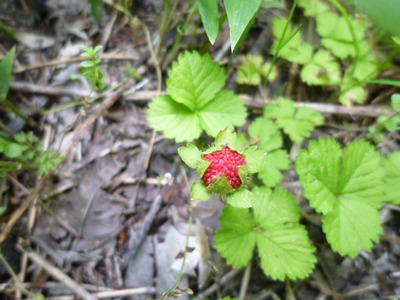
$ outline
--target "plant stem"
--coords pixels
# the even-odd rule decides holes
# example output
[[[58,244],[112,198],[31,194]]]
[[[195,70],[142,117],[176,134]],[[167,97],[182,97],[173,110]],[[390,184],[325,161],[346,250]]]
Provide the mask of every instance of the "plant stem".
[[[251,274],[252,261],[250,260],[245,269],[245,271],[242,279],[241,286],[240,290],[239,299],[244,300],[246,296],[248,287],[249,285]]]
[[[282,35],[279,40],[277,48],[274,54],[272,62],[265,77],[265,81],[266,83],[274,65],[276,64],[280,50],[284,47],[286,43],[290,41],[293,36],[299,31],[300,27],[296,30],[288,40],[283,44],[283,41],[287,31],[290,25],[290,23],[293,17],[295,9],[297,5],[297,0],[295,0],[291,8],[288,19],[285,25]]]
[[[193,220],[191,216],[189,216],[188,227],[188,229],[186,237],[185,247],[183,259],[181,267],[176,282],[172,288],[162,295],[162,297],[158,300],[164,300],[168,297],[169,297],[172,292],[176,289],[177,289],[180,283],[183,276],[184,270],[186,264],[187,254],[187,249],[189,245],[189,241],[191,228]]]

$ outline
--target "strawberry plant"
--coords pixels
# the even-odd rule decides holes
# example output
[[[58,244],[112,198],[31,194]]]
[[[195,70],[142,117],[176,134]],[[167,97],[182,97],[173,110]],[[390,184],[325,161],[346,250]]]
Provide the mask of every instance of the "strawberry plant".
[[[190,142],[199,137],[203,130],[211,136],[215,137],[219,131],[228,126],[240,126],[244,124],[247,115],[245,107],[240,98],[231,91],[221,89],[226,83],[226,76],[223,69],[207,54],[202,56],[196,52],[185,52],[179,56],[177,61],[173,63],[172,67],[168,74],[167,87],[168,95],[162,95],[154,99],[149,106],[148,118],[153,129],[163,132],[165,137],[174,139],[178,142],[186,141]]]
[[[263,58],[259,55],[247,55],[242,58],[242,63],[238,71],[238,74],[236,80],[239,84],[256,85],[256,86],[261,84],[263,79],[271,81],[275,80],[277,76],[276,68],[272,68],[272,70],[270,73],[271,62],[264,62]],[[269,78],[267,78],[269,72]]]

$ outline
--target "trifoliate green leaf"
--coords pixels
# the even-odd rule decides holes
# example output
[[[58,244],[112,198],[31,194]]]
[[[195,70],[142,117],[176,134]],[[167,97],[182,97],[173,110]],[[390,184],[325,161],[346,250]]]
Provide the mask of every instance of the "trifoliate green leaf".
[[[247,208],[251,207],[254,199],[254,196],[252,192],[244,188],[237,190],[231,194],[227,195],[227,203],[234,207],[241,208]]]
[[[376,242],[381,230],[378,210],[383,200],[383,170],[380,165],[380,156],[367,141],[355,141],[349,144],[343,153],[338,143],[333,139],[321,139],[317,142],[312,140],[308,150],[302,150],[296,161],[296,169],[304,190],[304,194],[310,201],[311,206],[326,216],[322,219],[324,230],[333,249],[343,255],[356,256],[362,248],[368,251],[372,249],[372,242]],[[369,222],[368,226],[364,224]]]
[[[383,164],[385,171],[385,175],[384,180],[385,186],[384,191],[385,197],[385,201],[398,205],[400,205],[400,150],[399,152],[395,152],[388,155],[387,159],[383,159]]]
[[[277,119],[277,125],[282,128],[285,133],[289,135],[290,139],[295,142],[298,143],[302,141],[311,135],[311,131],[313,130],[315,126],[322,125],[323,123],[323,116],[317,111],[315,109],[304,107],[295,108],[295,102],[291,100],[282,97],[278,99],[278,103],[272,103],[266,106],[264,111],[264,115],[270,118]]]
[[[199,159],[201,158],[201,153],[199,149],[193,144],[188,144],[188,145],[178,148],[178,151],[179,155],[184,162],[191,168],[197,168]]]
[[[268,118],[264,117],[260,117],[251,123],[248,130],[250,137],[254,139],[259,148],[268,152],[280,148],[283,144],[283,140],[282,135],[278,128],[272,120]]]
[[[330,11],[330,10],[329,6],[325,3],[318,0],[298,0],[298,5],[304,9],[304,15],[310,17],[315,17],[325,12]]]
[[[201,133],[200,120],[198,116],[193,114],[193,112],[185,106],[176,102],[168,95],[162,95],[152,100],[152,101],[149,105],[148,115],[148,119],[153,129],[163,132],[166,138],[175,139],[176,142],[191,141],[199,137]]]
[[[372,249],[374,242],[379,242],[379,235],[383,233],[379,211],[365,203],[364,199],[350,196],[341,198],[341,200],[336,202],[333,211],[322,218],[323,228],[328,240],[331,245],[333,250],[344,256],[347,255],[353,258],[359,255],[360,248],[364,249],[368,251]]]
[[[400,112],[400,94],[393,94],[391,97],[391,104],[394,110],[397,110],[395,111]]]
[[[198,114],[201,124],[202,128],[210,135],[214,137],[218,134],[219,131],[223,129],[227,126],[242,126],[245,122],[247,115],[246,108],[240,98],[231,91],[223,90],[216,95],[214,99],[203,106]]]
[[[341,77],[339,64],[335,61],[333,57],[328,51],[324,50],[320,50],[314,54],[310,62],[304,65],[301,71],[300,75],[303,81],[310,85],[335,85],[339,83]]]
[[[317,31],[322,38],[321,43],[333,53],[337,57],[343,59],[349,56],[355,56],[355,48],[353,38],[351,32],[347,23],[344,17],[339,16],[335,13],[331,12],[324,12],[326,13],[319,14],[316,19],[317,23]],[[359,23],[352,19],[351,22],[357,41],[364,39],[365,34],[364,30]]]
[[[211,193],[207,188],[202,182],[197,181],[193,183],[191,189],[191,198],[196,201],[206,201],[210,199],[211,195]]]
[[[257,85],[261,84],[261,77],[264,76],[264,77],[268,74],[271,64],[269,61],[264,63],[263,56],[250,54],[245,56],[242,60],[242,64],[238,70],[237,81],[240,84]],[[275,80],[277,76],[276,68],[273,67],[269,76],[268,80],[271,81]]]
[[[303,226],[298,223],[300,216],[296,198],[284,189],[278,188],[273,192],[266,187],[254,189],[253,216],[249,210],[230,207],[225,208],[220,219],[223,228],[217,231],[215,237],[215,247],[227,261],[235,267],[240,267],[246,265],[250,259],[256,242],[257,244],[262,267],[265,273],[275,279],[284,280],[286,276],[291,279],[303,278],[310,274],[316,261],[314,254],[314,248],[308,240],[307,232]]]
[[[266,186],[271,187],[275,186],[281,182],[283,178],[282,170],[289,170],[290,166],[291,161],[290,161],[288,153],[284,150],[276,150],[268,153],[263,164],[263,169],[259,172],[258,177],[263,181]]]
[[[254,248],[256,243],[256,233],[253,229],[255,224],[252,215],[248,209],[244,209],[233,207],[229,205],[223,210],[223,214],[220,218],[222,228],[216,231],[214,238],[215,243],[215,247],[218,251],[227,261],[231,265],[236,268],[244,267],[249,262],[253,255]]]
[[[218,64],[212,60],[211,56],[207,54],[202,56],[196,52],[185,52],[179,56],[177,61],[173,63],[172,68],[169,72],[169,78],[167,81],[167,90],[174,100],[188,107],[190,110],[195,111],[199,109],[212,100],[225,84],[226,78],[224,71]]]
[[[352,74],[353,78],[359,81],[367,81],[372,79],[376,77],[378,73],[379,68],[379,64],[377,60],[373,54],[373,52],[369,43],[363,40],[359,45],[359,47],[362,52],[358,58],[356,58],[349,70]]]

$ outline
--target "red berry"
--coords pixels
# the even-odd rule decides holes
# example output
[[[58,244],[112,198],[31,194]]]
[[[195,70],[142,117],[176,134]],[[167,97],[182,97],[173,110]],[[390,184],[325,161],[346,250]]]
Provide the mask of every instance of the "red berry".
[[[223,174],[225,174],[227,180],[233,189],[237,189],[242,183],[241,179],[238,172],[238,166],[246,165],[246,161],[242,155],[226,146],[220,150],[203,156],[202,159],[206,160],[211,162],[210,166],[206,170],[202,178],[202,179],[208,187],[213,184],[220,179]]]

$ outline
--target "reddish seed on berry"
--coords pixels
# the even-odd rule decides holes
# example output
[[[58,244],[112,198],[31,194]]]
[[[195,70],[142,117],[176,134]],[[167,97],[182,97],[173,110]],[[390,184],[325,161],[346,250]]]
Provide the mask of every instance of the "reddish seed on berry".
[[[242,183],[241,179],[238,172],[238,166],[246,165],[246,161],[242,155],[226,146],[220,150],[203,156],[202,159],[206,160],[211,162],[210,166],[206,170],[202,178],[202,179],[208,187],[219,180],[224,173],[227,180],[233,189],[237,189]]]

